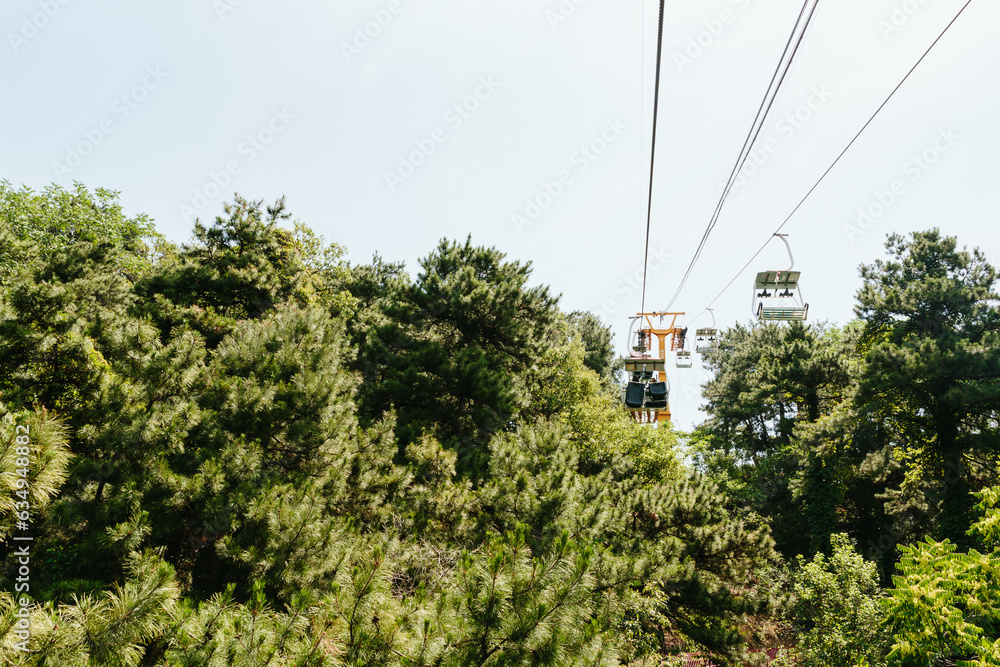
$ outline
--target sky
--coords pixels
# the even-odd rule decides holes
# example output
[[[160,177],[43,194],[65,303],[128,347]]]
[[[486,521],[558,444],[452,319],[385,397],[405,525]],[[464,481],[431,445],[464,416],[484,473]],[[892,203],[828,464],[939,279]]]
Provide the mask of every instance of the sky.
[[[284,195],[294,216],[346,250],[351,263],[366,263],[374,254],[405,263],[412,276],[441,238],[471,239],[533,266],[533,282],[551,285],[565,311],[590,310],[612,327],[623,353],[629,316],[641,310],[658,7],[654,0],[358,0],[336,3],[265,0],[173,0],[165,2],[54,0],[6,0],[0,7],[0,56],[8,95],[0,110],[0,179],[34,188],[79,183],[119,191],[127,214],[149,214],[161,232],[178,243],[189,239],[194,218],[211,221],[234,194],[270,202]],[[811,321],[842,324],[852,319],[860,265],[883,257],[886,234],[938,228],[1000,264],[993,182],[999,145],[1000,3],[974,0],[923,62],[786,224]],[[738,272],[806,195],[967,0],[822,0],[746,169],[675,306],[685,327],[710,326],[709,302],[719,328],[750,321],[753,273],[788,268],[786,249],[775,238],[743,273]],[[666,0],[646,301],[647,311],[666,308],[707,226],[801,7],[799,0]],[[698,362],[692,370],[671,369],[672,412],[681,429],[701,422],[699,386],[707,377]]]

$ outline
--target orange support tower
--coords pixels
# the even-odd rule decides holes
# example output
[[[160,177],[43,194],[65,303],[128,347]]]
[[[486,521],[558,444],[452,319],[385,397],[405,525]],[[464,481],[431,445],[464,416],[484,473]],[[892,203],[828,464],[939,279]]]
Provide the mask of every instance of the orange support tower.
[[[678,327],[676,323],[678,317],[686,314],[682,312],[661,313],[638,313],[632,320],[639,320],[640,326],[636,334],[635,343],[630,342],[630,357],[626,359],[624,370],[631,375],[625,393],[625,402],[633,417],[638,423],[656,423],[670,421],[669,396],[666,374],[666,355],[668,350],[674,352],[683,348],[687,329]],[[653,351],[653,337],[658,341],[655,357]],[[663,327],[664,319],[670,317],[670,326]],[[661,326],[654,325],[653,318],[658,318]]]

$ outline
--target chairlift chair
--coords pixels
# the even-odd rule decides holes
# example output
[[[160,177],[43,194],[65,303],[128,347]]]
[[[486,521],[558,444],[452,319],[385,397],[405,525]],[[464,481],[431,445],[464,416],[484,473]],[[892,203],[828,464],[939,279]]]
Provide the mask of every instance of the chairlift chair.
[[[690,351],[685,350],[677,351],[676,360],[676,368],[692,368],[693,362]]]
[[[794,260],[787,240],[783,234],[775,234],[785,243],[792,265],[785,271],[764,271],[757,274],[754,287],[753,311],[758,320],[763,322],[774,321],[805,321],[808,315],[809,305],[803,302],[799,285],[801,272],[792,270],[794,266]]]
[[[708,311],[712,316],[712,326],[708,328],[700,328],[696,330],[696,336],[695,351],[700,354],[711,352],[717,350],[718,338],[718,330],[715,323],[714,313],[712,309],[708,307]]]
[[[696,332],[696,341],[695,352],[702,353],[711,352],[717,349],[718,330],[714,328],[699,328]]]
[[[659,409],[666,409],[668,404],[669,389],[666,381],[660,382],[652,382],[647,385],[646,390],[646,399],[649,407]]]

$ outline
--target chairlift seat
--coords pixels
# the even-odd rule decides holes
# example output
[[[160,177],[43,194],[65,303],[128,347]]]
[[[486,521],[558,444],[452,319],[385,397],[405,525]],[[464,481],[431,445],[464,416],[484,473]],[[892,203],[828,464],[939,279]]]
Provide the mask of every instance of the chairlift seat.
[[[803,307],[769,307],[761,304],[758,309],[758,319],[762,321],[805,321],[808,313],[808,303]]]
[[[678,351],[676,359],[676,366],[679,368],[690,368],[693,366],[693,362],[690,351]]]
[[[668,400],[668,388],[666,382],[656,382],[648,384],[646,388],[647,407],[658,408],[666,408]]]
[[[663,397],[667,396],[668,392],[667,382],[653,382],[648,385],[650,395],[656,397]]]

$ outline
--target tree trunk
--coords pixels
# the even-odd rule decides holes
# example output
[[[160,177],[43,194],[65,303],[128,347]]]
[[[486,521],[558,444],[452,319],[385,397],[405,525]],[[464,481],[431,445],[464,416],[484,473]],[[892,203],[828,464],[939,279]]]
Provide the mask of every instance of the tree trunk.
[[[960,549],[971,546],[971,540],[966,534],[972,521],[974,501],[971,493],[972,489],[963,460],[961,448],[958,442],[958,426],[951,410],[945,407],[936,416],[938,454],[936,480],[941,486],[941,508],[937,529],[939,539],[948,539],[959,545]]]

